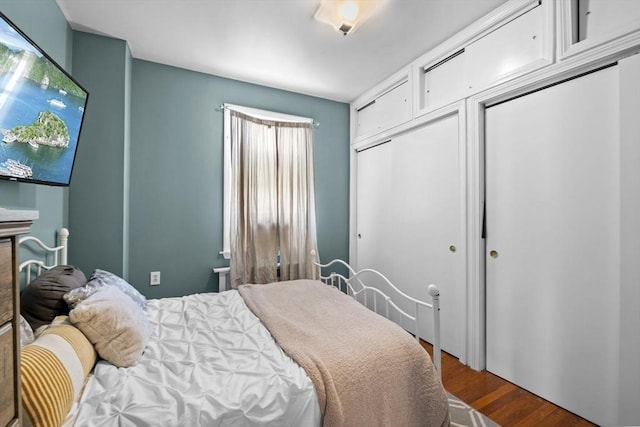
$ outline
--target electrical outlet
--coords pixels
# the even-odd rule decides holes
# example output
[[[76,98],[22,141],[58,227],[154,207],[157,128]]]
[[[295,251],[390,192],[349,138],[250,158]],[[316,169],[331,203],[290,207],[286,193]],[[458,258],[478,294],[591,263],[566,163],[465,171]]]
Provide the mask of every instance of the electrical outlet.
[[[160,283],[161,275],[160,271],[150,272],[150,285],[152,286],[159,285]]]

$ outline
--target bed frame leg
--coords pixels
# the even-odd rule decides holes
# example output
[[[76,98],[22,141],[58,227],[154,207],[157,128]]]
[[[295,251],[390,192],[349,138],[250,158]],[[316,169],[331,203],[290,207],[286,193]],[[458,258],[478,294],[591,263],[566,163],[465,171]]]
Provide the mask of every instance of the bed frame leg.
[[[67,228],[62,228],[58,230],[59,245],[63,247],[61,251],[61,257],[60,264],[65,265],[67,264],[67,245],[68,241],[69,231]]]
[[[437,286],[433,284],[428,285],[428,293],[432,298],[434,322],[433,326],[434,328],[433,359],[434,364],[440,376],[442,376],[441,361],[440,327],[440,318],[439,295],[439,290]]]

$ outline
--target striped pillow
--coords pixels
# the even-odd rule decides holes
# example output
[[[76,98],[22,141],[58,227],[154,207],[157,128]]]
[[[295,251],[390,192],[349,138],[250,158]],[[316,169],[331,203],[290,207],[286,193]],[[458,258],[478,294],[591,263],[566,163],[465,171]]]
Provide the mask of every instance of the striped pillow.
[[[48,328],[31,344],[22,348],[21,357],[21,373],[22,403],[25,414],[34,427],[60,426],[78,396],[96,360],[96,353],[92,345],[80,330],[70,324],[65,316],[66,320]]]

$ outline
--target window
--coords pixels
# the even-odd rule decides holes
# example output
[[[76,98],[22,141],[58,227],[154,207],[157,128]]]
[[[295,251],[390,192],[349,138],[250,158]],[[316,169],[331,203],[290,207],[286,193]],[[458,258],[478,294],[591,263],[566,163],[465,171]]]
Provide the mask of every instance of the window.
[[[280,258],[280,276],[282,280],[313,277],[317,256],[313,159],[313,143],[312,120],[304,118],[225,104],[224,112],[224,224],[223,255],[231,260],[231,283],[233,287],[243,283],[265,283],[275,281],[279,254]]]

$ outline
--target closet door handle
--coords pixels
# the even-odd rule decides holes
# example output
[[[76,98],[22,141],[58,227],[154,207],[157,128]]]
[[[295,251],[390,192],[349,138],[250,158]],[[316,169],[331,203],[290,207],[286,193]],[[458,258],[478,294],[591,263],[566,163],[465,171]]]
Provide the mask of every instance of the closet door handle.
[[[455,253],[457,249],[455,245],[450,245],[449,250],[453,253],[454,251]]]
[[[358,232],[357,236],[360,240],[362,237],[363,236],[359,233]]]
[[[491,250],[489,254],[491,257],[495,259],[498,258],[499,255],[497,251],[495,250]]]

